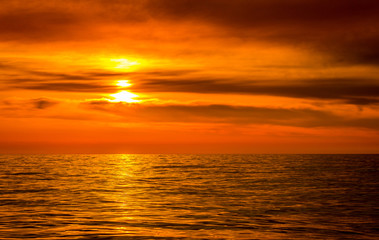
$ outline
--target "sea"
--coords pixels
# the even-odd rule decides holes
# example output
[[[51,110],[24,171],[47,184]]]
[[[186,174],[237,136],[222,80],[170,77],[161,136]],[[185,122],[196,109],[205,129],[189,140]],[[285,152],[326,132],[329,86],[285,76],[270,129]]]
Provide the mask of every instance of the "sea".
[[[379,180],[379,155],[238,155],[201,155],[181,154],[177,155],[141,154],[132,155],[126,154],[76,154],[72,155],[0,155],[0,239],[95,239],[99,240],[164,239],[379,239]]]

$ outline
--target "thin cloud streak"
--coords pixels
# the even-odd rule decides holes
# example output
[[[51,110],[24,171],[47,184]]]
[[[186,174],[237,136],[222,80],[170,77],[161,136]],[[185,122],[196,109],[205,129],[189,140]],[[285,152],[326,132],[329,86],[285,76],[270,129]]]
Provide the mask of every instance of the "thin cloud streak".
[[[66,83],[43,83],[27,85],[20,86],[14,87],[19,89],[38,90],[50,91],[67,92],[74,92],[95,93],[113,93],[120,90],[119,89],[119,88],[115,86],[104,85],[92,83],[83,83],[70,82]]]
[[[327,100],[339,100],[349,104],[364,105],[376,104],[379,100],[379,85],[378,81],[369,79],[305,79],[301,81],[242,81],[238,82],[234,80],[209,80],[205,79],[191,80],[150,80],[142,81],[136,89],[136,91],[169,92],[181,92],[204,93],[242,94],[259,95],[275,96],[310,99]]]
[[[243,124],[255,124],[306,127],[355,127],[362,128],[379,129],[378,123],[379,118],[348,118],[325,111],[302,108],[297,109],[293,108],[281,108],[259,107],[240,106],[224,105],[180,105],[176,104],[156,105],[146,104],[142,105],[138,104],[113,103],[102,100],[95,100],[82,103],[84,108],[107,112],[124,117],[125,121],[136,122],[196,122],[198,123],[205,122]]]

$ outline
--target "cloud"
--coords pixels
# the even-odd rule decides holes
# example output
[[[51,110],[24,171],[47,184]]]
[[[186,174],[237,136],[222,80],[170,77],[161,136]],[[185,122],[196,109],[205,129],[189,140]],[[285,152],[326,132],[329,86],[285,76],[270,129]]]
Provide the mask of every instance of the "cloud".
[[[82,74],[84,75],[76,74],[72,74],[60,73],[43,71],[31,70],[27,71],[24,72],[38,77],[43,77],[47,78],[51,80],[92,80],[96,79],[97,76],[93,74]]]
[[[2,1],[2,12],[0,9],[0,40],[5,40],[33,42],[58,41],[75,40],[73,41],[89,40],[93,39],[94,35],[98,38],[102,38],[107,37],[100,32],[98,28],[104,24],[114,24],[120,21],[132,23],[140,22],[145,20],[144,14],[138,9],[140,4],[135,1],[111,1],[107,2],[99,0],[97,1],[79,1],[69,0],[64,2],[57,0],[45,1],[41,0],[31,1],[22,0],[18,1],[11,0],[6,2]]]
[[[74,92],[113,93],[121,90],[113,82],[120,79],[133,79],[130,90],[141,93],[156,92],[180,92],[214,94],[235,94],[276,96],[293,98],[317,100],[331,100],[354,105],[376,105],[379,101],[379,80],[374,78],[307,78],[296,80],[265,80],[242,78],[227,78],[218,73],[214,73],[210,76],[201,76],[202,71],[190,69],[182,69],[172,70],[168,69],[144,70],[132,72],[115,72],[111,70],[82,71],[66,72],[67,73],[36,70],[19,67],[17,70],[21,77],[14,77],[4,81],[9,89],[23,89],[49,91]],[[7,69],[12,70],[16,67],[12,65],[3,65]]]
[[[102,111],[124,117],[125,121],[133,122],[207,122],[220,123],[274,125],[304,127],[355,127],[379,129],[379,118],[352,118],[336,115],[330,112],[304,108],[278,108],[224,105],[190,105],[168,104],[164,105],[152,104],[138,104],[116,103],[100,100],[90,101],[82,103],[83,108]]]
[[[71,13],[58,10],[41,10],[22,9],[14,11],[2,12],[0,15],[0,36],[2,40],[20,40],[39,41],[43,39],[66,39],[72,35],[80,22],[80,20],[77,15]]]
[[[196,19],[201,19],[217,23],[223,25],[231,25],[234,27],[251,27],[264,25],[267,26],[274,24],[282,25],[291,23],[301,25],[313,24],[318,25],[328,25],[335,22],[348,22],[355,21],[362,18],[377,17],[377,11],[379,4],[374,0],[363,0],[358,2],[353,0],[349,0],[342,2],[332,2],[325,0],[310,0],[306,2],[297,0],[282,1],[280,0],[260,0],[256,1],[246,0],[237,0],[233,1],[223,0],[205,0],[201,1],[183,0],[176,1],[166,0],[152,0],[146,5],[159,16],[169,17],[178,20],[193,18]]]
[[[274,0],[262,1],[238,0],[234,1],[222,0],[211,0],[197,1],[185,0],[179,1],[162,0],[158,1],[149,1],[148,7],[157,17],[169,19],[176,22],[185,21],[196,21],[203,24],[211,24],[226,31],[231,35],[236,38],[290,45],[328,54],[333,57],[336,64],[379,64],[379,31],[376,26],[379,21],[379,2],[374,0],[353,1],[355,0],[339,1],[314,0],[304,1],[292,0],[286,1]]]
[[[40,83],[18,86],[14,87],[17,88],[21,89],[38,90],[50,91],[71,92],[82,92],[103,93],[113,93],[120,90],[115,86],[105,85],[93,83],[83,83],[69,82],[61,83],[57,82],[59,83]]]
[[[60,103],[59,101],[53,99],[45,98],[22,99],[16,98],[9,98],[7,99],[3,99],[0,103],[0,109],[5,112],[8,112],[21,111],[19,112],[26,111],[43,110],[48,109]]]
[[[278,96],[296,98],[324,100],[338,100],[349,104],[364,105],[377,104],[379,100],[379,83],[377,80],[367,79],[340,78],[334,79],[330,78],[322,79],[307,79],[295,81],[286,81],[272,80],[260,81],[256,80],[250,81],[246,80],[242,81],[237,81],[233,79],[219,79],[219,80],[203,78],[197,79],[163,80],[156,79],[142,80],[137,85],[135,91],[170,92],[183,92],[206,93],[241,94]]]
[[[37,98],[39,99],[35,99],[31,100],[35,107],[35,108],[40,109],[45,109],[53,106],[57,104],[57,103],[58,102],[54,101],[44,98]]]
[[[132,71],[124,72],[118,72],[110,70],[104,70],[90,71],[90,70],[78,72],[71,74],[63,73],[59,72],[41,71],[34,70],[24,69],[23,70],[19,69],[25,73],[30,74],[37,77],[42,77],[50,79],[59,80],[69,81],[76,80],[100,80],[110,78],[116,78],[116,79],[132,77],[142,78],[161,77],[175,77],[193,73],[199,70],[186,70],[188,69],[174,70],[167,69],[165,70],[149,70],[130,72]]]
[[[8,71],[7,76],[5,73],[1,80],[6,86],[5,90],[14,89],[24,89],[35,90],[50,91],[73,92],[82,92],[109,93],[120,90],[117,87],[109,84],[118,79],[122,79],[129,75],[126,73],[110,71],[111,70],[84,71],[60,72],[56,71],[32,70],[32,68],[23,66],[22,65],[18,66],[14,64],[3,65],[3,72]]]
[[[379,103],[379,99],[377,98],[350,98],[345,100],[345,103],[350,104],[363,106],[366,105],[378,105]]]
[[[179,30],[184,27],[180,24],[185,24],[187,35],[184,39],[192,36],[197,32],[187,24],[191,23],[195,26],[210,26],[209,32],[205,36],[214,37],[217,42],[226,37],[240,38],[246,41],[255,41],[281,45],[288,45],[330,55],[335,64],[364,64],[375,65],[379,64],[379,31],[376,26],[379,21],[379,3],[375,0],[363,0],[359,1],[351,0],[340,1],[310,0],[306,1],[292,0],[285,1],[275,0],[259,0],[255,1],[247,0],[204,0],[200,1],[184,0],[165,0],[125,1],[113,0],[105,1],[101,0],[65,1],[12,1],[2,2],[3,9],[0,13],[0,40],[5,41],[47,42],[52,41],[74,41],[122,38],[125,41],[134,40],[155,45],[158,37],[161,42],[171,39],[175,40],[175,34],[167,34],[167,24]],[[180,45],[180,42],[171,42],[175,45]],[[153,35],[146,35],[147,31]]]
[[[104,69],[91,69],[92,66],[88,66],[81,70],[75,70],[63,72],[51,71],[43,70],[39,70],[41,64],[42,65],[46,63],[34,63],[34,66],[28,66],[31,62],[15,62],[11,63],[4,59],[1,59],[0,67],[0,71],[6,72],[7,71],[12,73],[12,76],[20,75],[24,77],[26,76],[30,77],[30,81],[37,81],[42,79],[51,80],[73,81],[80,80],[106,80],[110,78],[115,79],[119,79],[131,77],[138,78],[152,78],[175,77],[183,76],[201,71],[194,69],[147,69],[136,71],[116,71]],[[14,79],[10,79],[10,83]],[[26,80],[26,78],[22,80]]]

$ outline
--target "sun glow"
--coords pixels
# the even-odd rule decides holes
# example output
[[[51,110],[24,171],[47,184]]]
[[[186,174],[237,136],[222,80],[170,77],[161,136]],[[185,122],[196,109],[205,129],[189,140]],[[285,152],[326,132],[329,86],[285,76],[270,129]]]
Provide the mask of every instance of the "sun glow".
[[[121,91],[119,92],[115,94],[113,94],[109,95],[115,99],[110,101],[115,102],[125,102],[130,103],[134,102],[138,102],[141,100],[134,99],[138,97],[138,95],[132,93],[127,91]]]
[[[132,84],[128,81],[130,80],[121,80],[117,81],[116,85],[120,87],[130,87]]]
[[[116,63],[116,67],[115,65],[114,68],[119,69],[129,69],[131,67],[140,64],[136,61],[132,61],[127,59],[121,58],[119,59],[110,59],[111,61]]]

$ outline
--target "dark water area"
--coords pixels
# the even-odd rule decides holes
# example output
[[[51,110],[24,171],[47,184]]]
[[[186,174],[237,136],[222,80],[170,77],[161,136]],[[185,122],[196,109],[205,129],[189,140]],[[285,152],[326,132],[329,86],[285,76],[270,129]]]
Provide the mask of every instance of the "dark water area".
[[[378,213],[379,173],[378,169],[379,155],[142,155],[0,155],[0,239],[169,239],[379,239]]]

